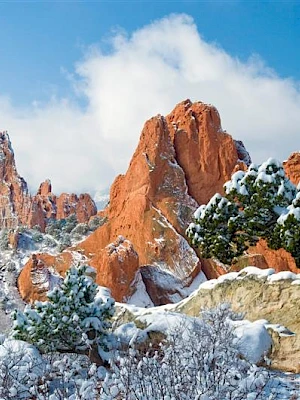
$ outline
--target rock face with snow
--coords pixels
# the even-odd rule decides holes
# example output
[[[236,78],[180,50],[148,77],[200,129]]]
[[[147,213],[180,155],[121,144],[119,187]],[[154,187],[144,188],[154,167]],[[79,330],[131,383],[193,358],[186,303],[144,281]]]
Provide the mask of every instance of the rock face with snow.
[[[64,252],[58,257],[47,254],[33,254],[32,256],[25,265],[18,279],[18,287],[21,297],[27,302],[33,302],[36,300],[46,300],[46,293],[50,290],[59,282],[59,275],[64,276],[66,272],[73,260],[72,253],[68,252]]]
[[[177,105],[173,111],[166,117],[159,115],[147,121],[142,132],[138,146],[133,156],[126,174],[118,176],[112,186],[110,193],[110,201],[106,214],[108,221],[85,240],[79,247],[90,260],[92,266],[96,268],[100,277],[109,270],[100,260],[103,249],[122,235],[131,242],[139,258],[139,265],[136,265],[135,273],[139,266],[149,265],[171,274],[188,286],[202,267],[198,257],[186,240],[184,233],[193,212],[199,203],[207,201],[216,190],[221,191],[225,181],[229,179],[233,170],[243,164],[239,157],[249,161],[249,157],[241,142],[237,145],[230,135],[222,130],[218,112],[214,107],[200,102],[192,103],[188,100]],[[110,288],[117,300],[122,300],[120,286],[116,280],[112,280]],[[109,272],[113,276],[123,270],[122,261],[111,265]],[[124,276],[123,286],[127,288],[127,295],[134,273]],[[154,304],[161,304],[161,298],[157,299],[152,290]],[[148,274],[147,279],[148,286],[153,276]],[[164,301],[170,300],[166,289]]]
[[[65,218],[71,214],[75,213],[79,222],[87,222],[91,216],[96,214],[96,208],[94,202],[88,194],[84,194],[79,196],[63,194],[57,197],[51,193],[51,184],[49,180],[42,183],[36,195],[32,196],[29,194],[27,184],[23,178],[17,172],[12,146],[7,132],[0,132],[0,228],[15,228],[20,225],[25,225],[31,227],[38,225],[44,231],[48,218],[59,219]]]
[[[230,303],[234,311],[244,313],[246,319],[253,321],[261,319],[265,319],[272,324],[279,324],[288,329],[280,328],[277,333],[273,333],[272,367],[294,372],[300,372],[300,366],[299,362],[300,354],[300,323],[299,319],[300,295],[300,274],[297,275],[290,272],[280,272],[275,274],[273,269],[261,270],[254,267],[249,267],[239,272],[233,272],[222,276],[215,280],[204,282],[200,286],[190,297],[184,300],[175,307],[176,310],[193,316],[198,315],[202,308],[212,308],[223,302]]]
[[[114,242],[108,245],[103,250],[99,251],[94,259],[94,265],[102,265],[101,273],[98,273],[96,279],[96,283],[104,287],[112,288],[112,293],[115,298],[120,299],[126,299],[133,289],[131,285],[135,277],[135,274],[139,266],[139,257],[131,242],[120,235]]]

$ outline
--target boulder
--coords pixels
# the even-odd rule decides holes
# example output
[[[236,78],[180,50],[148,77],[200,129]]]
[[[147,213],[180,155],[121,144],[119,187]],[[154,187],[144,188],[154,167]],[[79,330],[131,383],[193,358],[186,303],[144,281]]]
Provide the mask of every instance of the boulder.
[[[203,308],[215,308],[218,304],[226,302],[229,303],[234,311],[243,313],[245,318],[251,321],[255,321],[260,319],[264,319],[275,326],[271,327],[273,332],[273,347],[270,355],[272,367],[287,371],[299,373],[300,369],[299,358],[300,360],[300,323],[298,314],[300,305],[300,276],[289,272],[281,272],[274,275],[274,270],[261,270],[249,267],[237,273],[226,274],[214,281],[208,281],[201,285],[192,295],[175,306],[174,310],[185,313],[192,316],[197,316]],[[287,329],[275,327],[279,324]]]

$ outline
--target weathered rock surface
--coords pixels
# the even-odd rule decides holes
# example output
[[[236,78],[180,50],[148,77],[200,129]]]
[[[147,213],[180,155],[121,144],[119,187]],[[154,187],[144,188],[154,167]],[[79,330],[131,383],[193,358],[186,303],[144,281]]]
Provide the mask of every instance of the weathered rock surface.
[[[90,264],[95,267],[102,265],[101,271],[97,273],[96,282],[98,284],[110,288],[113,297],[118,300],[125,299],[130,294],[133,289],[131,286],[132,281],[134,280],[135,274],[139,266],[139,257],[131,242],[120,235],[116,240],[97,253],[97,254],[92,260]]]
[[[212,282],[211,289],[208,282],[204,284],[188,298],[177,305],[176,310],[193,316],[198,315],[202,308],[211,308],[216,306],[221,303],[226,302],[230,303],[234,311],[244,313],[247,320],[254,321],[260,319],[265,319],[273,324],[280,324],[296,334],[292,336],[280,336],[276,333],[272,334],[274,343],[271,355],[272,363],[272,367],[294,372],[300,372],[300,321],[299,317],[300,297],[300,275],[294,276],[297,280],[287,279],[282,275],[278,274],[269,276],[256,275],[242,271],[233,279],[232,274],[222,276],[217,282],[217,285]],[[274,280],[274,275],[278,278]]]
[[[300,181],[300,152],[295,152],[291,154],[291,155],[288,159],[288,160],[283,163],[286,174],[291,181],[296,185],[298,185]]]
[[[246,151],[242,152],[242,144],[237,145],[230,135],[222,130],[218,112],[213,106],[200,103],[192,103],[188,100],[177,105],[173,111],[165,118],[159,115],[147,121],[142,132],[139,143],[125,175],[118,176],[112,186],[110,193],[110,202],[106,213],[108,221],[80,244],[79,248],[88,257],[100,276],[106,268],[100,260],[103,249],[122,235],[132,243],[139,257],[139,266],[151,265],[174,275],[175,279],[179,279],[188,286],[194,277],[199,272],[201,265],[196,253],[188,244],[184,236],[185,229],[198,203],[206,202],[216,190],[221,191],[225,181],[229,179],[233,169],[243,164],[239,157],[245,158]],[[112,281],[109,289],[118,294],[117,300],[121,300],[118,281]],[[129,288],[134,274],[130,273],[125,279],[124,285]],[[110,267],[119,272],[124,268],[121,262]],[[158,301],[160,305],[161,299],[153,299]]]
[[[20,225],[25,225],[31,227],[38,225],[44,231],[48,218],[59,219],[64,218],[75,213],[79,222],[87,222],[91,216],[96,214],[97,211],[94,202],[88,194],[76,195],[63,194],[58,197],[51,193],[51,184],[49,180],[42,183],[36,195],[32,196],[29,194],[27,184],[23,178],[18,173],[16,167],[13,150],[7,132],[0,132],[0,228],[15,228]]]
[[[52,272],[64,276],[66,272],[73,260],[72,252],[64,252],[58,257],[47,254],[33,254],[32,256],[25,265],[18,279],[18,287],[20,294],[24,301],[29,302],[33,302],[38,299],[42,301],[46,300],[46,295],[49,290],[52,289],[57,282],[58,276],[52,276]]]
[[[231,136],[222,129],[219,113],[214,106],[199,102],[193,103],[189,100],[187,100],[175,106],[175,108],[166,118],[174,147],[178,164],[182,167],[185,175],[189,194],[200,204],[206,204],[209,200],[216,192],[223,193],[223,186],[226,181],[229,180],[234,169],[241,167],[245,165],[250,165],[251,159],[242,142],[233,140]]]
[[[167,277],[188,287],[201,268],[209,280],[217,277],[229,271],[253,264],[263,268],[274,267],[277,271],[288,269],[296,272],[294,261],[290,255],[282,250],[271,251],[262,240],[235,266],[226,266],[214,260],[201,260],[185,239],[185,230],[199,204],[206,203],[215,192],[223,193],[223,184],[230,178],[232,173],[239,169],[246,169],[251,160],[241,141],[233,140],[229,134],[222,130],[219,114],[215,107],[200,102],[194,103],[187,100],[176,106],[174,110],[166,117],[158,115],[146,122],[137,148],[133,156],[126,174],[118,176],[111,187],[109,205],[100,215],[104,223],[75,249],[84,254],[97,271],[97,282],[110,288],[117,301],[125,300],[132,292],[135,275],[140,268],[144,273],[144,283],[154,304],[160,304],[177,300],[180,295],[175,287],[166,287],[165,282],[158,283],[158,274],[162,281]],[[74,212],[80,222],[94,213],[93,203],[88,196],[62,195],[58,198],[52,194],[50,180],[41,185],[33,203],[31,217],[32,226],[43,217],[64,218]],[[297,180],[299,152],[294,154],[285,164],[287,172],[293,181]],[[120,234],[129,242],[125,258],[116,255],[119,251],[110,254],[109,249],[115,245]]]
[[[261,239],[254,247],[250,247],[247,252],[249,253],[247,265],[252,265],[256,266],[260,268],[274,268],[276,272],[285,271],[291,271],[297,274],[300,273],[300,269],[296,265],[295,261],[291,254],[284,249],[275,250],[271,250],[267,245],[265,240]]]
[[[291,254],[284,249],[274,250],[270,249],[264,239],[260,239],[255,246],[250,247],[245,255],[241,256],[235,264],[231,265],[226,265],[215,259],[201,259],[202,269],[208,279],[215,279],[229,272],[238,271],[248,266],[254,266],[263,269],[273,268],[276,272],[285,271],[289,271],[298,274],[300,270],[296,265],[295,261]]]

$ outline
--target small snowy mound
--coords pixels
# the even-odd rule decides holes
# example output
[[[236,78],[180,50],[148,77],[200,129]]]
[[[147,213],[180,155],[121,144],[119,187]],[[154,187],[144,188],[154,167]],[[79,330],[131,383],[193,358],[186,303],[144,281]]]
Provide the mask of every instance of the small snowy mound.
[[[238,345],[241,352],[246,359],[252,363],[257,363],[262,360],[269,350],[272,344],[271,338],[265,326],[266,320],[259,320],[254,322],[250,322],[246,320],[240,321],[233,321],[232,323],[235,328],[235,333],[238,339]]]

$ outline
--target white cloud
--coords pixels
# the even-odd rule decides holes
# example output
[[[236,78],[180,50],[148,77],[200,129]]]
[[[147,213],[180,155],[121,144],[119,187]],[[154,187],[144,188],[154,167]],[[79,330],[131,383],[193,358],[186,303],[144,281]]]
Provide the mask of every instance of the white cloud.
[[[111,52],[103,53],[100,48],[91,47],[85,56],[75,67],[74,74],[66,75],[66,79],[75,78],[73,100],[52,98],[48,104],[40,105],[36,103],[24,109],[17,109],[9,99],[0,98],[0,128],[9,130],[16,156],[19,171],[35,190],[42,180],[48,177],[53,181],[54,192],[91,190],[108,186],[119,172],[125,172],[133,152],[138,142],[140,132],[145,120],[158,113],[167,114],[179,101],[189,98],[214,104],[219,109],[223,127],[237,139],[243,140],[254,161],[260,162],[269,156],[284,159],[293,151],[299,150],[297,139],[300,125],[300,84],[290,79],[281,79],[257,57],[250,57],[248,63],[243,63],[214,44],[206,43],[200,36],[192,19],[184,15],[173,15],[148,25],[129,36],[118,33],[111,38]],[[79,93],[87,102],[85,109],[76,103]]]

